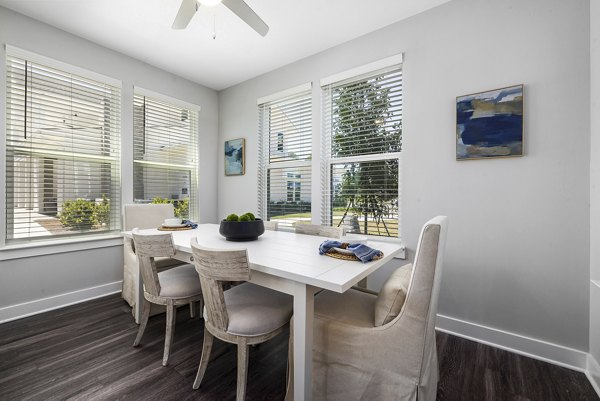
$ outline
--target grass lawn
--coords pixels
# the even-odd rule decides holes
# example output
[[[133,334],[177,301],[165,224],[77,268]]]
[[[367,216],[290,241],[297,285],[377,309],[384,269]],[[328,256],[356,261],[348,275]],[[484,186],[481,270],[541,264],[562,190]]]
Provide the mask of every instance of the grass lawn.
[[[367,234],[372,235],[388,236],[388,231],[390,236],[394,237],[398,236],[398,222],[397,218],[384,218],[385,227],[383,223],[376,224],[371,218],[367,222]],[[287,220],[300,224],[306,224],[310,223],[311,213],[305,212],[307,213],[298,213],[274,216],[269,219],[274,220],[283,221]],[[340,222],[346,208],[335,208],[333,212],[333,226],[337,226]],[[359,215],[359,225],[362,233],[364,229],[364,220]]]

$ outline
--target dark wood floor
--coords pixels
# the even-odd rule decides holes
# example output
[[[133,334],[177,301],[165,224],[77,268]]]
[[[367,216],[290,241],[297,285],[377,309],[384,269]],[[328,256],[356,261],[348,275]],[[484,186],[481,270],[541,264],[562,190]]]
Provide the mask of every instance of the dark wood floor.
[[[169,367],[161,367],[164,333],[164,315],[151,318],[140,348],[131,348],[137,329],[127,307],[118,294],[63,309],[0,325],[0,400],[61,400],[65,399],[104,400],[235,400],[236,376],[236,350],[234,346],[217,341],[201,388],[193,392],[192,385],[201,351],[203,323],[201,319],[190,319],[188,309],[179,309],[172,356]],[[440,382],[438,392],[438,400],[541,400],[600,400],[583,374],[442,333],[438,333],[438,349],[440,357]],[[287,343],[287,332],[271,341],[251,350],[247,400],[278,400],[284,397]]]

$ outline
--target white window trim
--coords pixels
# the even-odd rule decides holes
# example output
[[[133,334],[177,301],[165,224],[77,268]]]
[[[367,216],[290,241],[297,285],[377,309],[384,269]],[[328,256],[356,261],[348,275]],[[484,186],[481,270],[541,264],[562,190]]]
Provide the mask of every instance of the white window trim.
[[[5,46],[6,51],[4,57],[8,54],[12,56],[24,59],[28,61],[34,62],[72,74],[97,81],[117,87],[122,89],[122,81],[96,72],[63,62],[35,53],[7,44]],[[4,74],[3,78],[5,81],[6,77]]]
[[[269,157],[269,140],[263,137],[264,133],[260,131],[258,140],[259,154],[263,156],[259,158],[258,175],[257,179],[258,183],[258,212],[261,217],[265,218],[267,211],[267,173],[270,168],[287,168],[304,167],[308,166],[312,168],[316,158],[306,161],[291,161],[279,162],[274,166],[268,161]],[[305,92],[311,92],[310,96],[313,101],[312,85],[311,81],[262,97],[257,99],[257,105],[259,108],[266,103],[284,100],[287,98],[295,96]],[[286,231],[292,231],[284,227],[280,227],[279,230]],[[311,181],[315,180],[311,170]],[[315,214],[312,211],[312,204],[311,207],[311,216]],[[311,182],[311,194],[313,186]],[[259,120],[259,127],[261,123]],[[313,154],[315,153],[313,147]]]
[[[331,176],[331,167],[333,164],[384,160],[398,160],[399,177],[402,173],[402,161],[401,152],[397,152],[382,154],[372,154],[335,158],[331,157],[331,135],[330,128],[326,126],[326,120],[321,117],[321,156],[320,166],[321,172],[320,176],[321,196],[321,209],[319,214],[320,224],[330,225],[325,219],[329,212],[328,210],[331,196],[328,189],[330,184]],[[328,76],[320,80],[320,85],[321,89],[320,94],[322,96],[324,87],[334,84],[337,84],[347,80],[350,82],[358,79],[364,75],[370,75],[378,71],[392,70],[397,68],[403,64],[403,53],[395,55]],[[398,237],[391,237],[371,235],[365,235],[370,239],[379,241],[396,242],[401,242],[402,235],[401,224],[401,211],[399,208],[398,213]],[[325,99],[321,98],[321,114],[323,117],[323,109],[331,106],[325,103]],[[401,206],[401,185],[398,185],[398,201]],[[405,248],[395,258],[405,259]]]
[[[35,241],[16,244],[6,245],[0,248],[0,261],[2,261],[61,253],[72,252],[123,245],[123,238],[121,234],[110,233],[111,234],[61,239]]]
[[[312,89],[312,82],[308,82],[300,85],[277,92],[257,99],[257,105],[260,105],[274,101],[282,100],[288,97],[294,96],[300,93],[308,91]]]
[[[77,251],[123,245],[122,236],[113,232],[104,234],[61,238],[57,239],[47,238],[36,240],[37,239],[6,245],[6,213],[0,220],[0,261]],[[0,99],[3,106],[0,112],[0,154],[6,155],[6,95],[7,91],[6,80],[6,59],[7,55],[18,57],[69,73],[115,86],[121,90],[121,104],[123,100],[123,82],[118,79],[26,50],[6,43],[2,48],[0,64]],[[2,162],[0,166],[0,188],[6,189],[6,163]],[[0,207],[4,212],[6,209],[6,196],[0,196]],[[119,176],[122,184],[123,176],[123,165],[120,164]],[[123,205],[123,192],[121,192],[121,208]],[[123,119],[121,114],[120,124]],[[121,157],[119,163],[123,163]]]
[[[133,90],[134,96],[137,95],[144,96],[169,103],[179,107],[199,112],[201,111],[201,106],[196,104],[191,103],[175,98],[156,92],[149,90],[139,86],[134,86]]]
[[[134,167],[135,163],[159,166],[166,166],[177,167],[185,169],[191,169],[196,168],[196,177],[197,203],[196,208],[198,214],[195,219],[200,219],[200,131],[200,118],[201,106],[193,103],[188,102],[157,92],[138,86],[134,85],[131,100],[133,106],[136,96],[143,96],[168,103],[182,108],[187,109],[196,114],[197,122],[197,134],[196,165],[182,165],[167,163],[147,161],[131,159],[131,173],[133,176]],[[133,133],[130,138],[132,155],[135,144],[135,139]],[[132,179],[131,184],[133,195],[133,188],[135,183]],[[135,122],[132,120],[132,130],[133,132]],[[130,202],[133,203],[133,196]],[[191,193],[189,197],[191,202]],[[190,214],[192,209],[190,205]]]
[[[331,75],[320,80],[320,86],[322,87],[349,79],[355,79],[365,74],[369,74],[375,71],[397,66],[403,63],[403,53],[398,54],[363,65]]]

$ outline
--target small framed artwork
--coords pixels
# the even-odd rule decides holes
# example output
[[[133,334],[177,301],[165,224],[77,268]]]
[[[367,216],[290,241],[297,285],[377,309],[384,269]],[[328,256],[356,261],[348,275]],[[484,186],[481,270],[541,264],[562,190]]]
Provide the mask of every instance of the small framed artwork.
[[[225,141],[224,150],[225,172],[225,176],[240,175],[245,175],[245,140],[246,139],[242,138],[237,139]]]
[[[457,97],[456,102],[456,160],[463,160],[523,156],[523,84]]]

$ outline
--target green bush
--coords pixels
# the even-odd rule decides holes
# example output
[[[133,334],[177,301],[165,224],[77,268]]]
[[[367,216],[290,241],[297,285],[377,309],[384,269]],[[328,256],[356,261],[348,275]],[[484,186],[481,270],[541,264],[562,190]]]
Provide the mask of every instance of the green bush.
[[[62,210],[59,215],[59,220],[63,226],[70,229],[83,230],[89,230],[94,227],[101,227],[109,225],[110,213],[110,203],[108,198],[103,193],[102,200],[98,205],[94,200],[88,200],[79,198],[75,200],[69,200],[62,203]]]
[[[152,204],[173,204],[174,208],[174,212],[175,216],[184,219],[189,219],[189,197],[181,200],[175,200],[164,198],[158,197],[152,198]]]
[[[95,202],[79,198],[73,201],[65,201],[62,205],[62,210],[60,214],[59,219],[62,225],[67,228],[81,230],[90,230],[95,224],[96,219],[95,214],[96,210],[96,206]]]
[[[250,217],[246,214],[243,215],[239,217],[239,221],[242,222],[251,221]]]
[[[95,204],[95,211],[93,220],[95,226],[106,226],[109,224],[110,212],[110,203],[108,199],[104,193],[102,196],[102,200],[99,204]]]

